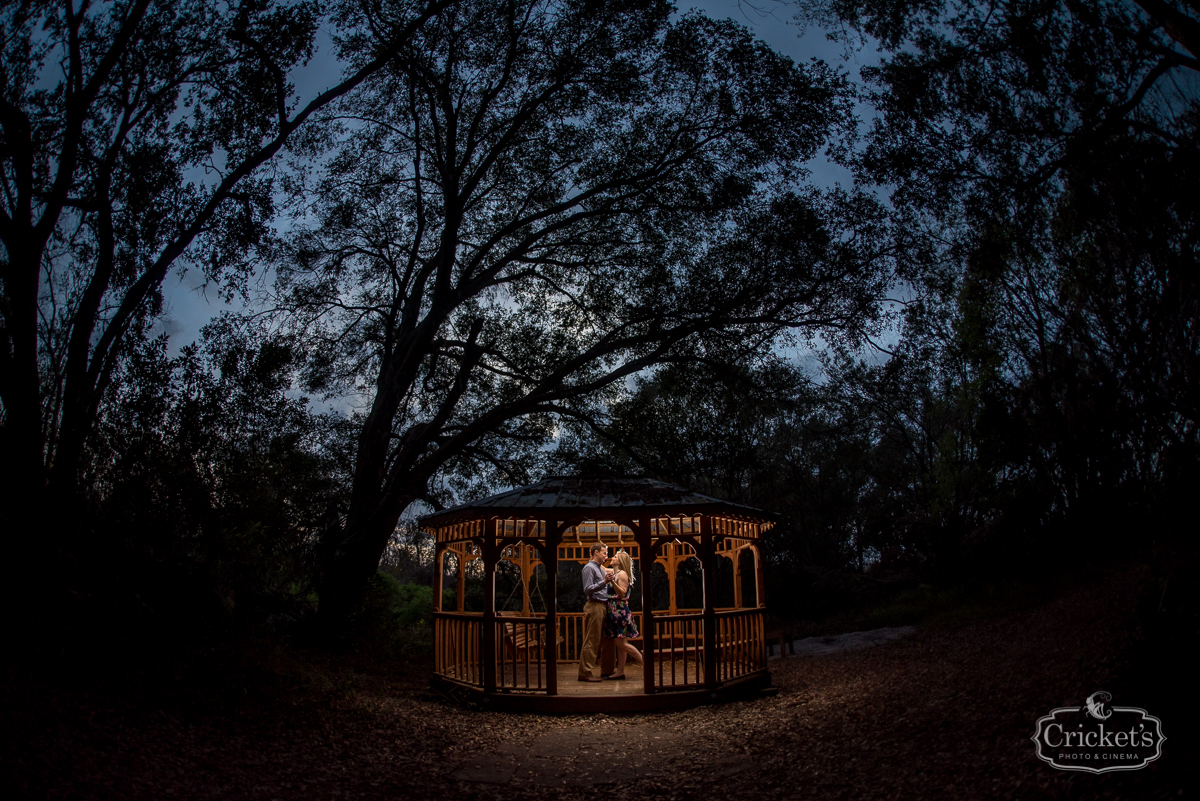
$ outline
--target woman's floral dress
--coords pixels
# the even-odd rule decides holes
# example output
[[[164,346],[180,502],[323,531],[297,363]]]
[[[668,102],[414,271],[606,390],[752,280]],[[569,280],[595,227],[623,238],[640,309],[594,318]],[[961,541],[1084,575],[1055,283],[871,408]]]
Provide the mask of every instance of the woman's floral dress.
[[[604,636],[610,638],[624,637],[630,639],[637,639],[640,635],[627,599],[627,595],[622,595],[614,580],[608,584],[609,594],[603,632]]]

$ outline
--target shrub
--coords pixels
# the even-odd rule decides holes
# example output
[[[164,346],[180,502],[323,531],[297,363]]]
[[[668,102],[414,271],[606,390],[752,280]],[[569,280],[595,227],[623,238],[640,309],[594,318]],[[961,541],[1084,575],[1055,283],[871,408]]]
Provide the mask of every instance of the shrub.
[[[370,580],[362,609],[355,622],[354,635],[361,648],[381,656],[406,657],[422,655],[432,648],[432,613],[433,607],[432,588],[423,585],[402,583],[386,572],[380,571]]]

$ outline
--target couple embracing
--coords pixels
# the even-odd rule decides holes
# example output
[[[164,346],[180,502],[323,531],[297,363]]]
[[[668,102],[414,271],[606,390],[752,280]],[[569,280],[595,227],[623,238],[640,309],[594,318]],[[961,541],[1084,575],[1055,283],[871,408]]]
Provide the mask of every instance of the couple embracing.
[[[584,608],[584,640],[579,666],[579,681],[598,682],[603,679],[595,677],[601,637],[609,637],[616,641],[617,666],[615,672],[602,678],[616,680],[625,678],[625,665],[628,657],[641,664],[643,655],[628,641],[640,636],[627,600],[634,580],[631,556],[622,550],[609,561],[606,544],[598,542],[591,547],[591,558],[583,567],[582,578],[583,590],[586,601]]]

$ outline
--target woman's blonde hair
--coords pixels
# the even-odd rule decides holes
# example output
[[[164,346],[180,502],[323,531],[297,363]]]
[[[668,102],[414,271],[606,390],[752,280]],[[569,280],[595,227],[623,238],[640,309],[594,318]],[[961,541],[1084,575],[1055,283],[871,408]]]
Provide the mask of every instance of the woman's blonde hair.
[[[631,587],[635,582],[632,559],[626,551],[621,551],[616,554],[616,559],[621,569],[628,575]]]

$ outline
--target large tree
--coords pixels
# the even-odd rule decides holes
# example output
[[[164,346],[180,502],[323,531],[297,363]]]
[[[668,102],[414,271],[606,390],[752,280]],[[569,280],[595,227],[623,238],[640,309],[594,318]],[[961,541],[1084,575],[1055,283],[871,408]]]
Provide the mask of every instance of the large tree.
[[[1200,283],[1197,278],[1197,64],[1186,49],[1187,16],[1160,29],[1166,4],[1139,4],[1155,12],[1148,19],[1131,3],[900,3],[815,2],[803,4],[810,17],[880,45],[883,57],[864,73],[866,91],[881,112],[855,162],[861,177],[893,190],[891,211],[908,258],[904,336],[883,363],[862,362],[855,353],[828,353],[826,381],[816,390],[797,386],[789,397],[762,396],[768,373],[672,368],[640,382],[636,393],[612,408],[611,440],[652,439],[636,456],[643,469],[776,509],[797,524],[777,542],[803,546],[800,561],[837,566],[908,554],[944,577],[969,564],[1011,567],[1030,560],[1028,546],[1082,531],[1094,543],[1104,530],[1126,538],[1117,511],[1140,515],[1166,507],[1173,490],[1193,479],[1198,448],[1197,377],[1200,364]],[[569,454],[582,462],[593,448],[615,463],[633,458],[582,435]]]
[[[374,45],[335,86],[303,99],[293,86],[295,72],[311,57],[321,15],[317,3],[124,0],[109,3],[25,1],[5,3],[0,11],[0,294],[0,446],[4,454],[0,519],[20,518],[29,503],[50,510],[68,509],[76,496],[88,439],[95,428],[104,392],[125,351],[162,309],[162,283],[172,268],[198,267],[209,280],[224,281],[236,274],[267,233],[274,211],[280,156],[317,112],[379,70],[426,20],[453,1],[397,2],[354,18],[375,32]],[[302,142],[311,154],[321,138],[313,135]]]
[[[877,252],[881,226],[878,209],[863,197],[804,189],[802,163],[851,122],[843,79],[819,62],[800,67],[756,41],[739,26],[694,15],[672,19],[669,3],[509,1],[461,3],[426,26],[389,70],[346,101],[346,143],[302,212],[310,226],[281,263],[275,303],[282,322],[309,342],[308,386],[362,399],[352,494],[341,521],[323,539],[321,610],[333,621],[349,613],[402,513],[415,502],[445,503],[491,474],[503,482],[519,482],[563,419],[594,420],[627,379],[664,361],[743,356],[788,331],[826,329],[852,334],[870,318],[883,281]]]
[[[1158,509],[1157,490],[1190,473],[1200,447],[1200,420],[1195,402],[1200,362],[1198,252],[1200,201],[1193,188],[1200,155],[1200,64],[1196,50],[1199,10],[1194,2],[861,2],[819,0],[803,4],[808,19],[861,35],[882,50],[880,62],[862,72],[880,114],[857,161],[861,175],[891,187],[893,207],[929,234],[926,268],[913,276],[912,353],[936,341],[935,355],[958,376],[944,397],[961,396],[983,406],[973,439],[996,469],[1002,490],[982,519],[1001,519],[1018,506],[1028,508],[1033,527],[1095,511],[1100,526],[1112,519],[1112,508]]]

